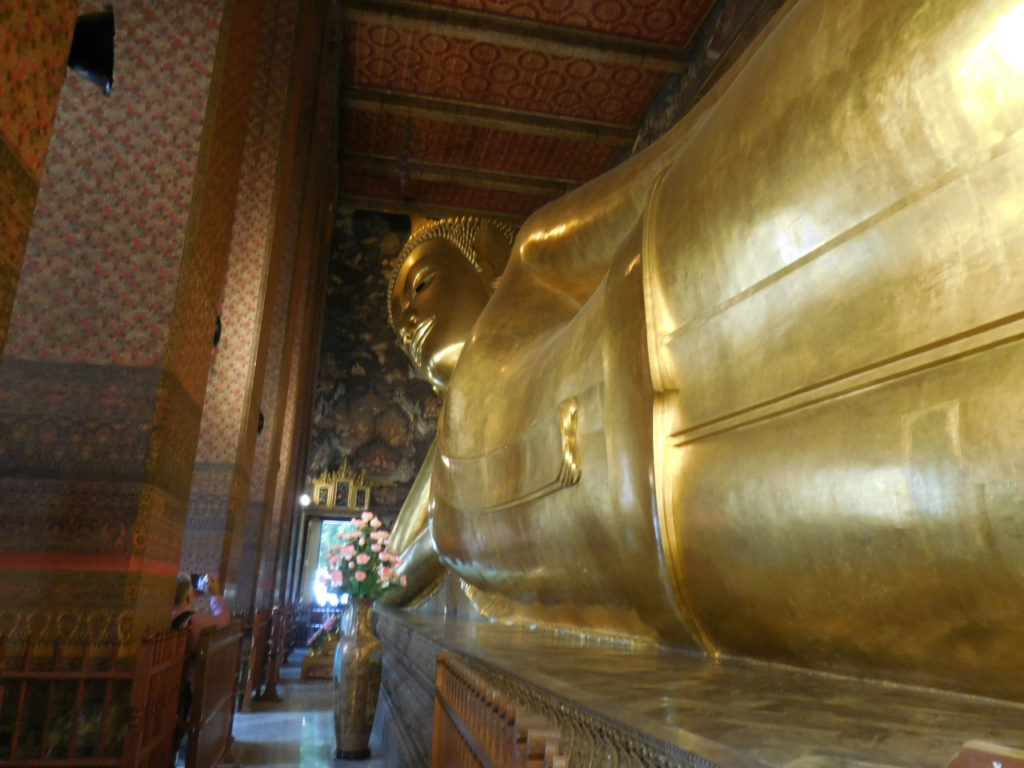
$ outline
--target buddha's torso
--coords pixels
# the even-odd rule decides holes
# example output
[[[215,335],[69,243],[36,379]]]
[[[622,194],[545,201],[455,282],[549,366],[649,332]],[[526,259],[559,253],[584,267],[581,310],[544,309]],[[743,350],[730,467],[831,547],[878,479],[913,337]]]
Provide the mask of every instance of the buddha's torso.
[[[850,670],[1024,699],[1024,492],[1020,383],[1024,378],[1024,74],[1000,34],[1022,6],[1009,0],[967,4],[951,0],[914,7],[874,3],[796,3],[684,142],[669,170],[647,189],[643,217],[619,244],[605,280],[580,307],[532,276],[529,263],[514,264],[456,368],[438,442],[434,533],[441,555],[472,583],[526,603],[549,605],[553,621],[579,607],[572,619],[627,631],[647,624],[665,638],[714,651]]]

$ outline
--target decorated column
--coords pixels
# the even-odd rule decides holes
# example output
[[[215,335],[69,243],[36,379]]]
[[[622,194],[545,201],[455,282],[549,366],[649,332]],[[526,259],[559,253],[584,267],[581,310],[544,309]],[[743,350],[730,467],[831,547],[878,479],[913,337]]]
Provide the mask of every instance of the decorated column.
[[[63,85],[0,362],[0,578],[6,586],[0,602],[0,632],[119,637],[136,641],[144,628],[166,628],[181,553],[185,516],[235,204],[253,73],[254,34],[259,32],[237,0],[125,0],[116,4],[115,86],[109,96],[85,79],[70,75]],[[81,11],[102,9],[90,1]]]

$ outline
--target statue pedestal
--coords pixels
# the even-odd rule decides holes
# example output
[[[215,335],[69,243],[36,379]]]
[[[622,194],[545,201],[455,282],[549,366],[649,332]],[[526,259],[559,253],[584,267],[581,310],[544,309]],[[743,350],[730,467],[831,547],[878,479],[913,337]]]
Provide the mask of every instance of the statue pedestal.
[[[383,682],[375,727],[391,766],[429,764],[436,652],[449,649],[527,710],[543,715],[560,729],[572,764],[635,766],[788,766],[792,768],[880,768],[884,766],[949,766],[968,741],[990,742],[1015,750],[1024,749],[1024,705],[918,687],[894,685],[737,659],[718,658],[651,646],[629,647],[546,631],[532,631],[476,620],[448,621],[436,616],[378,608],[375,630],[383,645]]]
[[[327,638],[315,649],[308,651],[301,663],[301,679],[332,679],[335,652],[339,639],[338,634]]]

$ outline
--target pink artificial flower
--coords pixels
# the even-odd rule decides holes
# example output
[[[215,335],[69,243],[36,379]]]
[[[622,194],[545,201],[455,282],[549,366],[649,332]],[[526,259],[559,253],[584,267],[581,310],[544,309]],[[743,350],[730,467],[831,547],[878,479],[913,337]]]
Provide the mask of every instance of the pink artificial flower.
[[[381,568],[381,572],[382,578],[386,580],[390,580],[393,572],[392,568],[386,566]]]
[[[380,544],[376,544],[376,543],[371,546],[371,550],[378,553],[381,552],[382,548]]]
[[[348,561],[348,567],[349,569],[353,569],[355,566],[355,564],[352,560]]]
[[[342,534],[342,538],[346,540],[351,541],[357,538],[361,535],[359,531],[349,531]]]
[[[351,544],[346,546],[342,550],[342,552],[347,558],[355,553],[355,547]]]
[[[357,554],[355,559],[356,563],[360,565],[365,565],[370,562],[370,555],[364,552]]]
[[[383,562],[391,562],[394,556],[390,553],[385,551],[380,553],[379,559]]]
[[[343,576],[341,570],[336,570],[331,573],[331,580],[332,586],[337,587],[342,585],[343,581]]]
[[[367,574],[361,570],[357,570],[354,575],[357,582],[362,582],[367,578]]]
[[[379,518],[374,517],[370,522],[370,526],[375,529],[378,529],[383,525]]]
[[[369,511],[364,511],[361,516],[361,521],[365,523],[365,522],[369,522],[374,519],[375,519],[375,515]]]

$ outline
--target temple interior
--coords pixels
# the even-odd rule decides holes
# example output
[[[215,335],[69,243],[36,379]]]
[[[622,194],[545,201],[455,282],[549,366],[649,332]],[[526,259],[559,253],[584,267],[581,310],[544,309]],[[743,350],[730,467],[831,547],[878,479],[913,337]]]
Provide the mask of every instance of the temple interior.
[[[183,765],[455,766],[440,734],[443,661],[505,706],[543,718],[551,748],[530,766],[1024,767],[1024,353],[1024,2],[1016,0],[181,0],[17,0],[0,6],[0,767],[127,765],[140,715],[126,689],[170,623],[182,579],[222,597],[233,618],[224,713],[193,717],[222,741],[178,756]],[[394,582],[372,609],[380,690],[365,726],[369,758],[341,744],[338,643],[331,546],[369,511],[393,534]],[[71,670],[109,680],[94,753],[86,751],[91,698]]]

